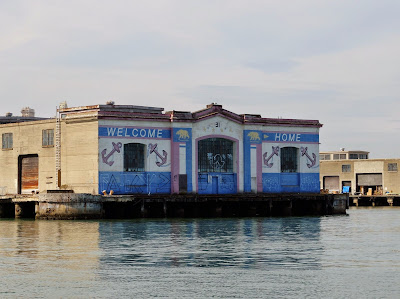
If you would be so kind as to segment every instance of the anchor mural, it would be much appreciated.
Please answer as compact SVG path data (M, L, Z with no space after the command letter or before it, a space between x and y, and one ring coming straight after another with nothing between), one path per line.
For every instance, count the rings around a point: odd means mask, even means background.
M115 152L120 153L120 150L122 146L122 143L120 142L116 143L112 142L113 148L109 153L110 154L106 155L107 149L105 149L101 152L102 156L102 159L103 163L108 164L106 165L112 166L114 163L114 161L108 161L108 160Z
M269 162L272 158L275 155L279 156L279 146L274 147L273 145L272 148L272 153L267 157L268 152L265 152L263 155L264 164L269 168L270 168L274 165L273 164L272 162Z
M160 154L157 150L157 143L155 144L149 144L149 154L152 154L154 152L161 160L161 162L157 161L156 164L159 168L167 162L167 155L168 155L166 151L164 149L162 152L163 155Z
M308 168L309 168L313 167L316 163L316 157L315 153L312 153L312 159L310 156L307 152L308 148L306 147L301 147L301 155L303 156L305 155L310 161L311 162L307 162L307 164Z

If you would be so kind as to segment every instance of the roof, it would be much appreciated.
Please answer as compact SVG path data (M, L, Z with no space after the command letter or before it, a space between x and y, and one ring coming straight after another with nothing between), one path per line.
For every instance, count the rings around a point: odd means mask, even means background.
M151 120L181 122L194 122L216 116L220 116L235 122L243 124L293 126L322 127L322 124L317 120L286 119L278 118L263 118L258 114L237 114L222 108L222 106L215 103L211 103L201 110L193 112L187 111L178 111L174 110L163 113L164 108L143 106L125 105L117 105L113 104L84 106L60 109L59 110L60 113L72 116L72 114L79 114L86 115L90 112L94 112L99 119L126 119Z

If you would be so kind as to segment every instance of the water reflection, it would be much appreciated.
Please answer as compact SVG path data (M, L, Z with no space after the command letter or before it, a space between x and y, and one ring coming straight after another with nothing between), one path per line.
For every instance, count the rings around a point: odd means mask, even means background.
M320 241L320 218L300 218L216 219L170 220L144 220L111 222L101 222L99 227L100 241L99 245L102 252L101 264L107 263L107 267L114 266L163 266L220 267L263 268L286 267L314 269L320 267L320 257L323 247Z
M98 246L99 238L98 230L99 226L98 222L46 221L22 220L0 220L0 268L2 288L6 290L8 286L15 285L15 281L27 281L31 284L44 284L54 281L60 281L60 286L78 281L83 279L88 280L95 279L95 273L94 269L98 269L99 261L98 256L99 250ZM29 285L21 284L18 291L32 295L29 291ZM46 274L46 281L36 279L42 275Z

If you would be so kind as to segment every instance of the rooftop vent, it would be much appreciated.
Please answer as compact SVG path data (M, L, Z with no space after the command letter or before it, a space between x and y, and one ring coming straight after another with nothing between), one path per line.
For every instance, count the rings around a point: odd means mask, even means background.
M59 105L59 109L63 109L68 108L67 102L65 100L63 103L62 101Z
M345 148L340 148L340 151L345 151Z
M12 117L13 114L10 112L8 112L4 115L7 117Z
M22 117L34 117L35 115L35 110L30 108L31 107L23 107L21 111Z
M107 100L106 105L113 105L116 103L114 101L110 100L111 101L108 101Z

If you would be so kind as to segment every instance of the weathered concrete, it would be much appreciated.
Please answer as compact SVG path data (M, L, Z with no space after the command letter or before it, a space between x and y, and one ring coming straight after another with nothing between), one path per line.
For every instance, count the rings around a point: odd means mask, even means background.
M13 217L25 217L41 219L64 219L135 218L158 217L254 217L287 216L322 215L345 214L349 204L348 194L265 194L201 195L192 194L182 195L147 195L143 194L110 196L69 193L48 193L29 196L14 196L7 199L2 198L0 202L0 217L5 217L5 210ZM8 210L12 206L12 213Z
M102 218L104 213L103 211L102 196L98 195L67 193L50 193L39 195L38 202L36 209L36 219L96 219Z
M360 195L356 196L352 195L351 197L350 195L350 205L355 206L399 206L400 204L400 196L398 195L388 195L370 196Z
M333 200L332 210L332 214L345 214L347 209L349 208L349 198L347 194L339 194L335 196Z

